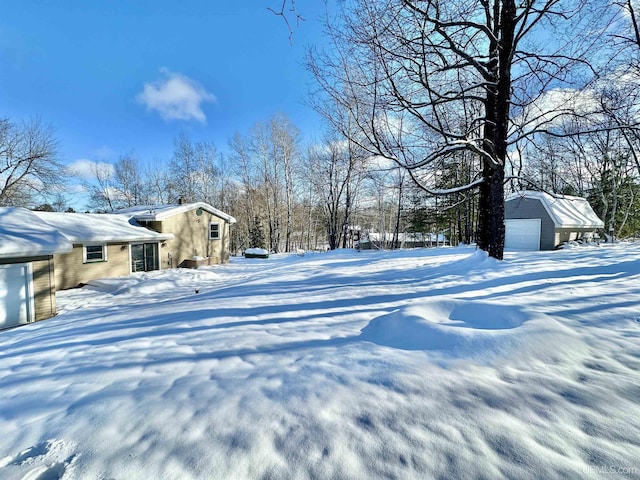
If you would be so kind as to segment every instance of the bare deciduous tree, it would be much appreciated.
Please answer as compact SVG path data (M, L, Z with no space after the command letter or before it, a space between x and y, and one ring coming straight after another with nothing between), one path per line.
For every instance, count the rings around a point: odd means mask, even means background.
M128 154L120 157L114 166L114 183L119 192L120 196L118 204L118 208L124 208L139 205L146 203L144 190L146 189L145 180L142 173L139 162L133 154Z
M282 19L289 33L289 39L291 42L294 30L294 27L298 26L300 22L305 20L299 12L298 12L295 0L282 0L278 6L270 7L266 7L270 12Z
M309 150L308 159L309 178L315 192L315 196L322 205L323 209L323 214L329 248L333 250L341 246L341 242L344 249L347 239L347 233L358 187L362 177L363 157L357 155L353 148L349 148L348 141L333 139L322 145L317 145Z
M623 26L623 31L614 33L613 36L616 40L620 41L622 45L629 53L629 65L632 70L635 70L636 74L640 75L640 11L636 0L622 0L614 2L622 11L624 20L627 24Z
M249 238L249 226L256 224L257 219L265 223L268 248L273 251L291 251L294 247L294 217L297 198L297 179L295 173L298 169L299 157L299 131L285 115L275 115L267 122L257 122L247 136L236 134L230 142L230 146L233 151L232 159L235 166L235 171L241 182L242 199L239 199L244 206L238 214L246 219L245 241Z
M172 180L171 185L175 197L173 201L179 198L192 202L202 201L214 204L218 201L216 197L219 193L221 155L213 143L204 141L194 143L182 132L175 140L174 154L169 167L169 172Z
M0 119L0 206L29 206L35 201L36 197L45 197L53 188L62 184L64 180L64 170L57 157L58 153L58 145L51 128L45 125L38 119L19 124L14 123L6 119Z
M445 193L428 184L429 173L444 160L452 160L466 152L474 154L481 176L457 187L457 191L478 187L478 246L496 258L502 258L504 242L504 182L509 148L530 136L548 121L548 111L527 119L529 124L514 128L514 123L522 119L521 112L548 90L559 88L572 80L571 72L590 73L585 54L596 51L596 40L604 35L602 27L609 19L606 3L577 0L550 0L518 2L514 0L353 0L343 12L339 28L327 23L336 50L330 53L312 52L309 64L320 86L358 125L358 134L352 139L372 154L391 159L408 170L413 180L432 193Z
M92 164L93 177L92 180L85 183L85 189L89 192L90 200L89 204L91 209L100 212L111 212L118 208L119 193L115 185L114 178L114 166L108 163L101 162Z

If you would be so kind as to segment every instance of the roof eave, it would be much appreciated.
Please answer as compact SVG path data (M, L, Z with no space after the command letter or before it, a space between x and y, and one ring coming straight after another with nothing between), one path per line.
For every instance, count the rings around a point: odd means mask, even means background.
M21 251L19 252L10 252L0 253L0 259L10 259L29 258L46 256L50 256L56 254L64 254L72 252L73 247L70 242L69 245L64 247L58 247L51 249L45 249L36 251L32 250L28 252Z
M167 235L148 237L105 237L83 238L72 238L66 237L75 244L92 243L128 243L151 242L161 242L175 238L173 234L165 234Z
M588 225L582 224L583 225L573 224L563 225L555 224L554 222L555 228L572 229L593 229L604 228L604 224L592 224Z

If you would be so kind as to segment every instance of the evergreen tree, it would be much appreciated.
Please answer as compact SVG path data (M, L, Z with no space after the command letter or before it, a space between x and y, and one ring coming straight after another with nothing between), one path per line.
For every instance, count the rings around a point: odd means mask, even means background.
M265 248L266 244L265 236L263 227L260 219L256 216L253 221L253 225L249 228L249 236L251 247L256 248Z

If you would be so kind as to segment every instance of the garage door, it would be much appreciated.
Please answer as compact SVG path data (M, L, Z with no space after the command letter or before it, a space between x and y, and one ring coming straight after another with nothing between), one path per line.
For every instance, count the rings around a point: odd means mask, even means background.
M0 265L0 328L4 328L26 323L32 320L33 312L33 300L32 277L31 264L22 264Z
M531 251L540 249L541 219L509 219L505 221L505 248L512 250L522 250Z

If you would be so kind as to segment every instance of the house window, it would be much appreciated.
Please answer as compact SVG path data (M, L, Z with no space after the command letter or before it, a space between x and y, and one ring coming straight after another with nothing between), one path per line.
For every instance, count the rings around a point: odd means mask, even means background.
M147 243L143 244L139 244L131 245L131 272L151 271L159 269L158 243Z
M214 240L220 239L220 223L210 223L209 226L209 239Z
M85 263L107 261L106 249L106 245L102 244L96 245L83 245L83 260Z

